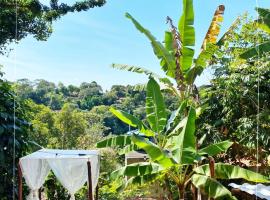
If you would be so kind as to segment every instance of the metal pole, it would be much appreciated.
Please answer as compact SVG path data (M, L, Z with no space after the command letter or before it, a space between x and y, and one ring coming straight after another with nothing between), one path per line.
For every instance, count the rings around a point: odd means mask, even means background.
M92 187L92 176L91 169L91 165L90 161L87 162L88 172L88 200L93 200Z
M18 164L18 200L23 200L23 193L22 178L22 172L21 167L19 162Z

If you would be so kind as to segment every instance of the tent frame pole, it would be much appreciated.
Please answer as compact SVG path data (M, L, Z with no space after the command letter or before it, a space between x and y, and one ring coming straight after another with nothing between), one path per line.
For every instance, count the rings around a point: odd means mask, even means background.
M92 178L91 165L90 161L87 162L88 172L88 200L93 200L92 185Z
M18 200L23 200L23 192L22 177L22 170L19 162L18 164Z
M95 200L98 200L99 187L97 183L95 194Z

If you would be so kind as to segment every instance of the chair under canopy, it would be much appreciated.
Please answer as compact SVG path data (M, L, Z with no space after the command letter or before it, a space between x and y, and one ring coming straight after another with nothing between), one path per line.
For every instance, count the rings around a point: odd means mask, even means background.
M88 185L88 198L91 200L93 199L93 195L98 182L100 165L100 155L98 150L69 150L47 149L42 149L19 159L19 200L22 200L22 177L24 177L26 184L30 188L30 192L27 198L29 200L38 200L38 192L40 188L44 183L51 169L56 177L60 182L67 190L71 196L71 200L75 199L75 194L87 181Z

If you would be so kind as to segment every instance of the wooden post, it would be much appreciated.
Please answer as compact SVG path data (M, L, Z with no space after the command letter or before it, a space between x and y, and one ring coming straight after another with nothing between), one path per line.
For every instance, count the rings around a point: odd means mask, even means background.
M98 196L99 188L97 183L95 194L95 200L98 200Z
M92 176L91 169L91 165L90 161L87 162L88 172L88 200L93 200L92 185Z
M38 193L39 197L39 200L43 199L42 198L42 188L39 188L38 192L39 194Z
M23 195L23 191L22 178L22 171L20 165L20 163L18 163L18 200L23 200L23 196L21 195Z

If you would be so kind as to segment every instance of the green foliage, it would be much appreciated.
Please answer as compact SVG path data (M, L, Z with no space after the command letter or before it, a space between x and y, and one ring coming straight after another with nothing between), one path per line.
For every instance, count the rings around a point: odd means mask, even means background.
M45 40L49 37L52 32L52 22L67 14L67 13L85 11L91 8L95 7L99 7L105 4L105 0L97 0L99 1L91 0L78 1L70 5L63 3L59 4L57 0L49 0L49 6L43 4L38 0L17 0L17 12L15 8L16 6L15 1L4 0L0 0L0 27L1 31L0 38L0 54L6 53L6 48L8 44L16 40L18 41L26 37L27 35L31 35L38 40ZM14 27L17 27L17 34L14 33ZM17 21L16 18L16 11L17 13Z
M0 71L0 175L1 173L0 180L1 184L0 191L0 195L1 199L6 200L13 198L13 184L15 181L15 187L17 184L17 176L13 177L13 172L17 175L17 165L19 158L25 155L28 149L28 136L27 132L30 131L29 124L26 119L25 108L25 104L17 99L9 83L1 78L2 75ZM15 167L13 164L13 157L15 160ZM14 140L14 134L16 134L15 141Z
M115 147L113 146L129 147L132 143L140 149L144 150L147 154L149 158L149 162L127 165L113 172L110 177L114 180L118 180L121 177L127 176L132 177L125 183L123 183L125 186L150 183L158 179L158 177L166 175L172 179L179 189L179 196L183 197L186 186L192 182L195 186L202 189L209 197L224 198L231 197L229 198L234 199L229 191L217 181L209 177L210 175L209 165L205 165L195 168L196 165L208 155L214 156L227 150L233 143L226 141L211 145L202 149L197 149L196 144L195 129L196 111L193 107L189 106L188 112L187 116L183 118L180 124L184 124L173 130L173 135L169 132L166 136L164 130L154 130L155 126L150 130L155 133L152 138L145 138L135 132L130 135L116 136L97 143L97 147ZM269 182L269 179L259 174L236 166L231 165L215 164L215 178L223 178L227 179L240 178L255 182ZM132 124L130 120L132 117L128 115L122 115L121 111L118 111L112 108L112 112L118 117L128 124ZM152 103L154 107L158 107L163 104L163 98L159 87L155 87L156 91L155 92L159 97L159 101L153 101ZM148 84L158 84L150 76ZM153 87L147 87L147 92L152 91ZM195 170L189 172L189 166ZM152 118L148 118L147 120L149 124ZM179 120L174 116L174 120ZM171 123L171 119L166 123ZM157 116L162 115L158 113ZM128 117L123 119L123 117ZM197 177L202 177L201 179Z
M244 59L252 59L257 58L263 56L269 52L270 52L270 40L267 40L267 41L258 45L256 44L241 54L240 57ZM264 31L269 34L270 34L270 11L269 9L261 8L256 8L257 11L259 15L259 19L255 21L255 23L256 27Z
M267 56L263 56L254 62L250 62L239 58L242 53L251 46L255 46L259 42L263 42L269 39L269 35L257 29L252 20L248 19L247 16L242 16L239 21L231 31L225 42L221 47L220 51L223 56L215 61L212 66L214 70L214 77L209 86L201 87L200 92L202 102L205 107L199 119L199 130L200 136L206 134L206 143L217 142L228 139L237 141L242 145L249 147L255 147L257 128L259 129L258 141L260 146L264 149L269 149L269 108L270 104L269 88L269 60L267 60ZM258 75L260 80L259 102L260 108L258 113ZM241 152L241 149L237 149L241 156L249 152ZM247 155L251 159L255 160L252 155ZM261 154L260 160L262 163L263 156ZM257 120L261 121L257 127ZM235 156L232 156L233 161ZM229 46L230 51L227 50Z
M143 27L138 21L133 18L130 14L126 13L126 17L131 20L135 27L150 40L154 53L160 61L161 68L169 78L161 78L161 77L144 68L125 65L117 65L113 64L113 67L118 69L125 70L137 73L143 73L147 75L150 75L155 78L161 83L165 90L169 91L176 96L182 101L188 98L192 101L195 99L194 104L199 102L197 87L194 84L196 77L199 76L212 59L217 53L216 38L220 31L220 23L223 19L222 16L224 12L224 6L219 6L213 18L203 43L201 52L196 60L194 57L194 49L191 48L195 46L195 30L193 26L194 22L193 0L183 0L183 12L178 24L178 30L173 24L172 20L167 16L167 23L169 23L171 30L169 31L165 31L164 45L153 36L150 31ZM169 79L170 78L174 79L176 87L174 85Z
M222 142L216 143L208 146L199 150L198 153L201 155L208 154L206 155L213 156L226 151L229 147L231 147L233 143L229 141L224 141Z
M182 50L182 54L180 58L180 65L182 69L182 71L186 71L187 70L191 67L192 61L194 54L194 50L189 47L196 45L195 44L195 30L193 26L194 22L193 0L183 0L183 13L180 19L178 27L181 36L183 48Z
M190 164L194 163L197 158L195 144L195 134L194 136L195 130L195 122L196 116L194 108L190 108L189 113L183 127L181 132L177 132L179 133L171 138L173 139L168 141L171 143L166 145L168 146L172 146L172 154L177 163L186 164Z
M268 177L264 176L254 172L240 167L227 164L220 163L216 163L215 166L215 178L220 179L244 179L248 181L252 182L269 183L270 181ZM205 175L210 176L210 170L209 165L203 165L194 169L197 173Z
M196 174L192 176L191 180L194 185L198 188L200 188L203 193L206 194L210 197L219 200L235 200L237 199L233 196L232 195L230 191L220 183L214 179L207 176Z
M126 13L126 17L132 21L136 28L146 36L151 42L155 55L161 60L160 63L162 67L162 68L166 73L169 76L173 78L174 78L174 73L172 73L175 69L175 64L173 55L170 54L161 43L156 40L156 39L149 31L139 24L139 22L134 19L130 14Z
M112 137L98 142L97 145L98 148L101 148L114 146L122 148L127 145L130 145L131 143L131 136L125 135L120 135L118 136Z
M148 83L147 86L146 106L146 112L148 121L153 131L154 132L158 134L163 131L166 125L167 117L164 100L161 93L160 88L156 81L155 80L151 78Z

